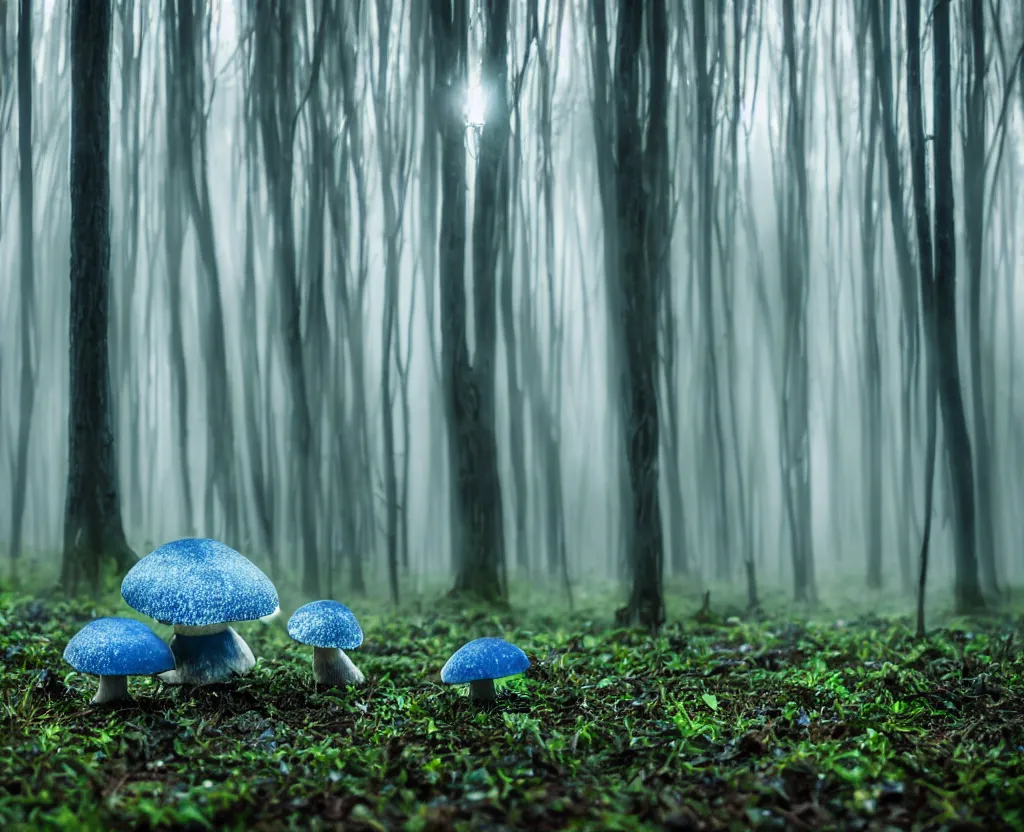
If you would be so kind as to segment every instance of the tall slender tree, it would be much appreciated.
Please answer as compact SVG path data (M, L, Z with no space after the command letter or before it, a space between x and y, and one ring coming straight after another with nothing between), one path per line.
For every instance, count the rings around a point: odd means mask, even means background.
M220 270L216 250L216 232L207 170L209 163L207 132L207 85L204 70L210 20L199 0L168 0L166 22L168 77L168 122L174 142L174 176L178 179L195 235L202 274L199 284L200 312L199 329L205 366L207 451L207 485L204 502L204 524L209 534L219 534L236 543L240 533L235 476L235 432L230 389ZM215 517L215 507L220 507L220 528Z
M901 400L902 458L901 463L904 500L912 495L912 441L911 437L912 409L916 393L920 362L920 305L915 286L910 230L904 202L903 176L893 95L891 37L889 23L891 15L890 0L881 1L862 5L863 13L869 16L874 75L880 114L880 121L894 250L901 301L901 345L902 393ZM910 563L908 546L898 546L900 572L904 588L910 586ZM912 512L908 503L907 509L899 512L903 529L902 541L908 544L912 530Z
M307 595L318 595L320 583L318 550L318 476L313 451L313 430L306 365L304 360L301 324L302 300L299 281L293 200L295 127L298 112L294 77L295 9L288 0L255 0L255 91L272 217L274 221L281 332L283 336L284 362L291 406L290 427L296 488L293 506L301 540L302 588Z
M68 469L61 582L64 591L74 593L84 579L90 583L94 592L99 590L103 557L112 556L119 570L126 571L135 559L123 532L111 406L111 383L107 348L110 275L110 186L109 163L110 133L110 55L112 16L110 0L73 0L71 24L71 136L70 175L71 225L70 258L70 393Z
M938 387L937 383L938 361L934 258L932 245L931 218L927 192L928 182L922 107L921 53L920 24L922 0L906 0L907 80L907 104L913 208L918 249L919 280L926 361L926 410L927 428L924 484L925 498L923 525L920 548L917 594L917 636L922 639L925 634L925 592L928 573L933 511L937 434Z
M11 579L17 581L17 564L22 548L28 472L28 458L36 390L36 345L34 283L34 223L32 61L32 0L19 0L18 57L19 145L20 249L20 312L19 321L21 357L19 426L13 488L11 494Z
M708 53L708 45L712 38L707 19L706 0L697 0L693 4L693 49L696 79L696 128L698 200L699 210L697 264L699 280L705 395L700 447L707 448L705 465L708 476L708 486L705 492L710 516L714 518L713 542L716 574L720 578L728 577L732 559L732 544L726 494L726 462L720 381L719 337L717 331L713 250L713 243L718 222L715 194L715 154L716 136L714 68Z
M978 577L978 558L975 546L976 522L972 452L965 411L958 361L959 357L956 293L955 205L952 163L952 107L950 3L941 1L933 10L934 62L933 88L935 177L934 193L935 287L935 332L938 369L938 388L944 427L955 520L955 593L957 610L963 614L984 608L984 602Z
M973 446L974 484L976 528L975 544L984 587L989 592L998 593L999 589L995 558L992 450L990 436L990 414L985 394L986 369L983 364L981 311L986 207L986 107L985 84L987 65L985 41L985 1L968 0L964 40L967 75L964 86L965 98L965 116L962 171L964 238L966 243L967 325L966 338L970 372L971 424L974 436Z
M780 215L780 269L783 281L784 329L782 408L782 454L784 494L793 550L794 592L797 601L811 601L816 597L813 546L811 531L811 470L809 426L809 369L807 324L810 269L810 217L807 150L807 115L810 24L814 0L805 0L801 25L801 36L797 36L795 0L782 0L782 18L784 69L780 79L787 96L784 130L787 179Z

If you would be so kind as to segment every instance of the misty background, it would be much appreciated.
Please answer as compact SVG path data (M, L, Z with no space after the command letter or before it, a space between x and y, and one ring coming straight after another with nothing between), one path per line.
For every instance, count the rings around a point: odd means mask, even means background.
M509 578L546 586L635 577L637 528L626 430L635 415L621 390L635 351L652 362L658 425L656 485L664 541L656 578L730 582L780 585L807 599L815 586L843 582L914 591L924 522L928 351L918 280L920 258L912 195L905 3L844 0L722 0L646 3L636 64L638 134L650 149L658 114L665 127L667 166L645 168L668 198L652 209L665 223L663 247L640 246L662 276L645 322L652 339L634 351L623 334L624 284L611 266L631 238L608 214L608 160L623 150L605 132L628 73L625 11L602 0L299 2L114 2L110 91L111 238L109 348L117 474L125 536L138 556L178 536L215 536L310 595L342 596L391 581L392 596L459 571L464 515L453 509L452 407L443 345L446 314L462 315L483 417L493 421L503 547L490 550ZM50 0L30 5L32 236L23 239L20 2L0 3L0 544L9 575L56 574L65 541L69 392L70 4ZM1024 315L1024 6L995 0L949 3L959 371L973 460L977 579L990 595L1024 578L1018 540L1024 489L1020 325ZM444 305L450 258L447 129L464 147L466 309ZM932 580L949 583L957 551L955 490L940 417L932 542ZM920 22L924 126L932 175L935 52L929 3ZM443 51L459 34L438 32L438 9L465 15L469 44L448 76ZM649 6L663 8L666 94L660 111L652 93L658 69ZM493 42L502 4L507 44ZM505 78L493 76L494 55L504 56ZM976 63L979 8L984 65Z

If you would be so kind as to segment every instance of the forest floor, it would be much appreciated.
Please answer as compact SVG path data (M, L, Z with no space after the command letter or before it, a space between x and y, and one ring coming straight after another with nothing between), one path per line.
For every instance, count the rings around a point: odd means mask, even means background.
M946 622L923 642L914 641L909 619L859 615L843 621L832 612L802 621L787 612L748 621L693 618L697 605L673 619L658 637L610 627L611 615L460 613L443 605L406 616L361 614L367 640L352 656L369 680L363 689L317 691L311 680L311 650L288 640L284 617L237 627L260 658L254 671L232 684L183 691L144 678L130 681L136 704L115 709L89 706L97 680L70 671L60 657L67 641L91 614L131 614L123 605L32 600L0 592L0 828L64 830L146 827L212 829L670 829L1024 829L1024 653L1016 640L1021 620L1008 614L974 622ZM437 673L448 656L469 638L497 633L522 646L533 663L525 675L508 681L492 708L471 707L464 687L444 688Z

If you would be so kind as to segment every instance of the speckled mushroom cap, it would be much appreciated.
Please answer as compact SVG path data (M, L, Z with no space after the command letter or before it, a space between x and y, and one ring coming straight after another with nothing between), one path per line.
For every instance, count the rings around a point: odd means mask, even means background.
M117 617L95 619L81 629L69 642L63 654L64 660L78 672L102 676L151 675L171 670L175 667L173 655L166 644L143 622L133 619Z
M319 600L305 604L294 612L287 624L287 630L290 637L300 643L313 647L349 650L358 648L363 642L363 632L355 616L348 607L334 600Z
M441 670L441 681L446 684L463 684L477 681L499 679L523 673L531 664L523 651L503 639L491 637L483 637L469 642L452 655Z
M165 624L198 627L252 620L272 614L279 606L277 592L269 578L254 564L232 548L212 539L186 538L165 544L140 560L129 571L122 582L121 595L132 608Z

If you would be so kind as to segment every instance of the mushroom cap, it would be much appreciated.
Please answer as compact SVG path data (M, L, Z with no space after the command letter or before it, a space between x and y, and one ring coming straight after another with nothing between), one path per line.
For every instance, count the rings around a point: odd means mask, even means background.
M69 642L63 654L64 660L78 672L102 676L152 675L174 669L175 664L173 656L167 645L143 622L133 619L118 617L107 617L93 620L80 630Z
M273 613L278 606L278 595L271 580L254 564L234 549L212 539L186 538L165 544L138 561L125 576L121 589L122 598L134 609L165 624L199 627L256 619Z
M287 632L292 639L305 645L322 648L336 648L344 650L357 649L363 643L363 632L355 616L348 607L334 600L318 600L303 605L294 612L287 624Z
M441 681L446 684L461 684L490 679L499 679L523 673L531 664L523 651L503 639L491 637L485 637L470 641L452 655L441 670Z

